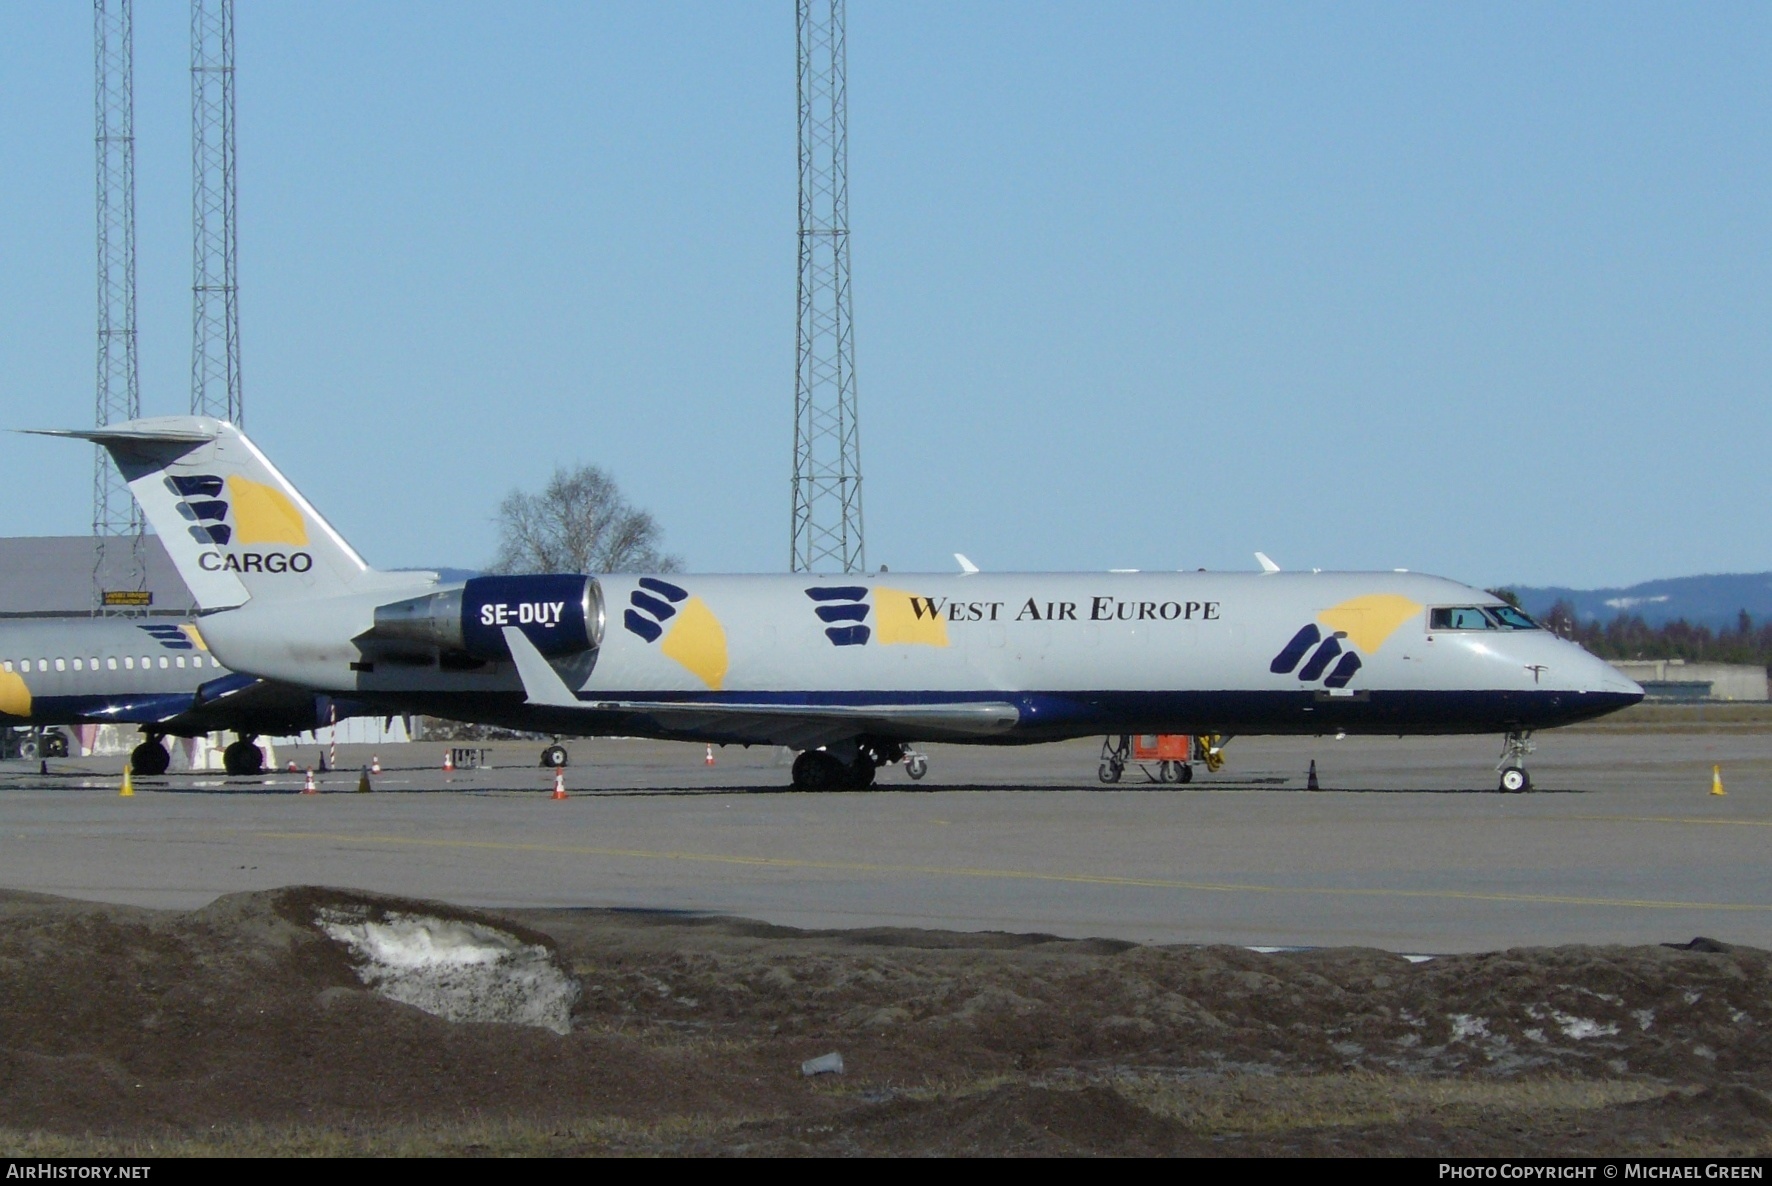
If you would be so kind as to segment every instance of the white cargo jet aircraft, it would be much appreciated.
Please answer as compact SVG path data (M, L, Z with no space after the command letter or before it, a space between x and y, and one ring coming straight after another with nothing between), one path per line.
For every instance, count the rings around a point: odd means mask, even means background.
M109 449L201 607L201 634L228 668L381 707L565 735L620 735L795 747L794 785L810 789L862 788L913 742L1016 744L1125 733L1314 734L1504 734L1503 789L1528 789L1523 763L1531 730L1590 719L1639 701L1641 687L1485 592L1443 579L1410 573L1240 573L512 576L442 584L435 575L371 569L235 426L208 418L171 417L56 434L96 441Z

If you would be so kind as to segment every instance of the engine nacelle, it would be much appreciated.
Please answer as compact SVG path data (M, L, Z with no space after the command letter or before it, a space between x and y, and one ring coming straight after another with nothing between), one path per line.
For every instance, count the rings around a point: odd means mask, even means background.
M507 625L520 629L544 656L567 656L597 649L603 638L605 615L601 586L595 578L578 575L484 576L469 580L461 587L376 608L373 635L380 639L417 643L484 659L507 659L510 653L502 632Z

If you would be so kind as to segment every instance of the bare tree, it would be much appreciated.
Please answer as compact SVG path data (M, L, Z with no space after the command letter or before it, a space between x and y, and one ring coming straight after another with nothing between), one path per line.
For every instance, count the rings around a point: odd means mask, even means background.
M489 571L497 574L562 573L676 572L683 561L660 550L663 531L651 515L628 504L612 477L596 466L581 466L573 470L557 469L540 495L512 489L499 506L500 550Z

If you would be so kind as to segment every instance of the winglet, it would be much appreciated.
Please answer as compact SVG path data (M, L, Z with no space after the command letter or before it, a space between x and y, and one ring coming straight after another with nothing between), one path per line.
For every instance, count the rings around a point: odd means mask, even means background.
M1281 571L1280 567L1275 563L1264 553L1260 551L1256 551L1254 555L1261 567L1264 574L1271 574Z
M979 573L980 569L963 554L955 552L954 558L960 567L962 573L968 575Z
M507 625L502 631L516 666L529 703L546 706L579 708L583 706L553 667L519 628Z

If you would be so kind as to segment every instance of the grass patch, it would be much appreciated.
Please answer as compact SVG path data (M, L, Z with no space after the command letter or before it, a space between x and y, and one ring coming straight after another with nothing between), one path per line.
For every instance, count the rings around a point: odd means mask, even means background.
M1662 1097L1670 1088L1642 1081L1565 1079L1497 1080L1439 1079L1366 1073L1312 1076L1237 1075L1221 1079L1182 1080L1163 1076L1131 1076L1115 1080L1113 1086L1129 1101L1205 1135L1269 1134L1306 1129L1400 1125L1429 1116L1456 1124L1501 1113L1541 1115L1550 1112L1585 1111Z
M701 1117L678 1117L651 1124L608 1118L550 1124L469 1120L448 1124L428 1124L380 1131L319 1126L233 1126L202 1133L140 1137L78 1136L0 1130L0 1156L19 1158L95 1157L122 1158L209 1157L465 1157L629 1155L668 1151L684 1142L717 1136L753 1118L717 1120Z

